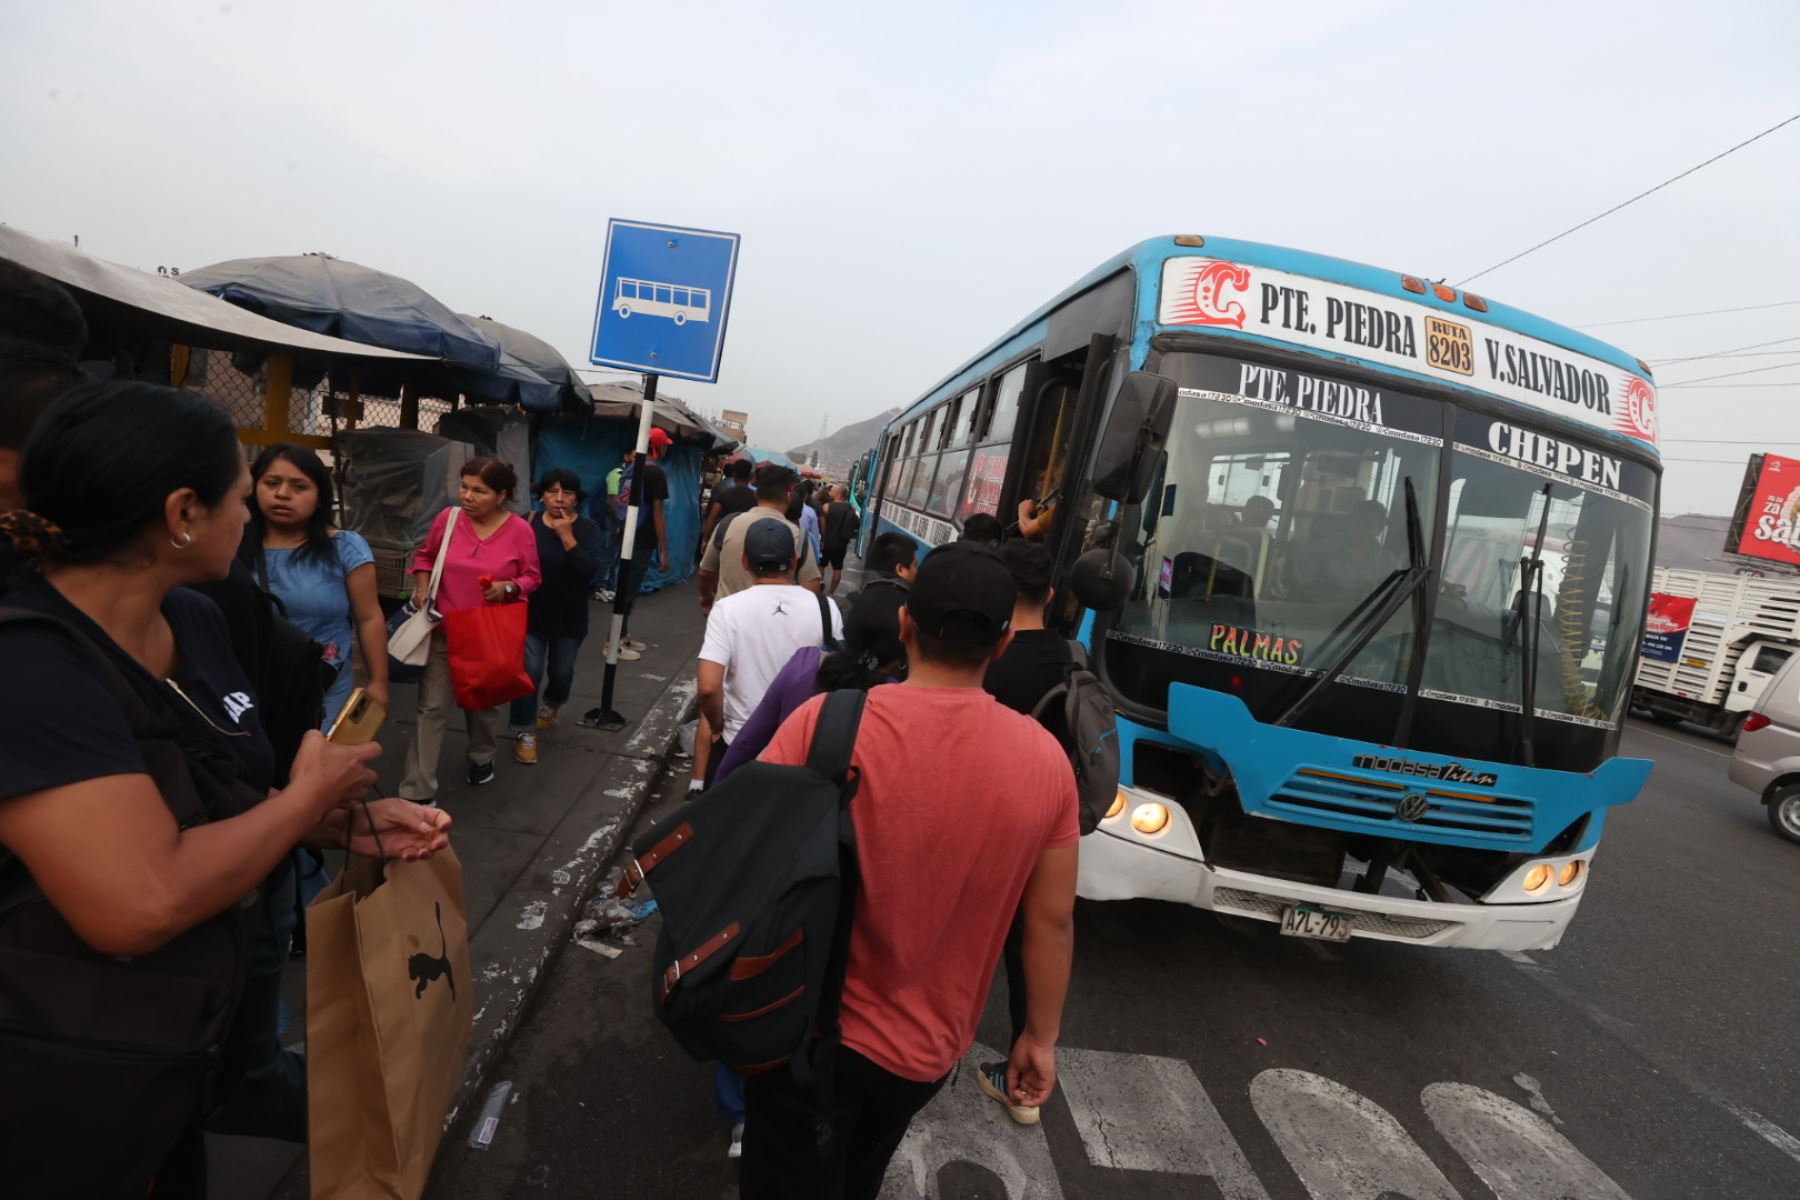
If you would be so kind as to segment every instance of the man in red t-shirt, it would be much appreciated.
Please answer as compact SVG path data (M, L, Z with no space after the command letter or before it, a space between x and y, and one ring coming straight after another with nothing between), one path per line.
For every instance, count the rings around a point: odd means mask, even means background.
M1009 1098L1020 1106L1040 1106L1055 1087L1054 1053L1072 961L1078 827L1076 790L1068 759L1051 734L1029 718L1004 707L981 688L986 668L1007 646L1017 589L996 554L974 542L957 542L933 550L918 568L899 622L910 665L907 682L870 690L852 756L861 780L851 807L861 874L841 1011L842 1045L836 1065L830 1161L817 1154L813 1094L781 1070L748 1081L742 1195L749 1198L826 1195L873 1199L913 1116L930 1101L972 1042L1013 911L1019 910L1029 1009L1024 1032L1011 1049L1006 1081ZM815 697L786 720L761 759L791 765L804 764L822 700ZM831 1171L832 1184L821 1193L813 1172Z

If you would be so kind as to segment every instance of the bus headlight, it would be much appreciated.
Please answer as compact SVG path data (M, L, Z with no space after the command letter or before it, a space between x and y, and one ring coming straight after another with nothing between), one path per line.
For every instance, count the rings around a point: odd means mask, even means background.
M1168 825L1170 818L1169 810L1163 804L1153 801L1138 805L1132 812L1131 823L1133 829L1144 835L1153 835L1160 832Z
M1121 790L1116 792L1114 800L1104 815L1104 820L1111 820L1117 818L1124 810L1126 806L1126 796Z
M1562 888L1571 888L1579 881L1583 873L1583 860L1571 860L1563 864L1557 876L1558 886Z
M1528 894L1535 895L1544 891L1548 886L1551 880L1553 872L1550 866L1544 863L1538 863L1528 870L1522 881L1522 889Z

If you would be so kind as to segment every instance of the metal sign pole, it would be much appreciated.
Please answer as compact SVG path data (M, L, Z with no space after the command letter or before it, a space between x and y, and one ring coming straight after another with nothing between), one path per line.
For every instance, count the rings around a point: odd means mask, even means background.
M624 616L619 610L623 603L629 608L627 586L640 584L633 571L638 552L637 537L641 505L639 501L643 484L658 376L647 373L644 377L643 399L636 438L631 499L626 509L624 534L620 552L620 565L612 602L600 706L584 715L583 723L602 730L615 731L623 728L630 722L614 708L614 691Z

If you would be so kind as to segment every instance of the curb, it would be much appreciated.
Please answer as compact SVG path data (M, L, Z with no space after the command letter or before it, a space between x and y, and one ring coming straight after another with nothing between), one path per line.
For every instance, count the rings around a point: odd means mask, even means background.
M643 806L651 786L695 698L695 679L683 670L642 718L622 749L598 772L508 893L507 901L470 941L470 969L485 990L474 1016L465 1067L445 1121L446 1141L462 1115L479 1102L484 1085L551 965L570 941L579 914Z

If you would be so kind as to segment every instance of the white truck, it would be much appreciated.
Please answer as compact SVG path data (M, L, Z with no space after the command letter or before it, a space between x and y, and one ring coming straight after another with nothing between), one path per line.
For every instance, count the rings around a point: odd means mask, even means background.
M1654 570L1651 602L1631 702L1663 721L1687 720L1733 738L1773 675L1800 649L1800 577L1768 578L1664 568Z

